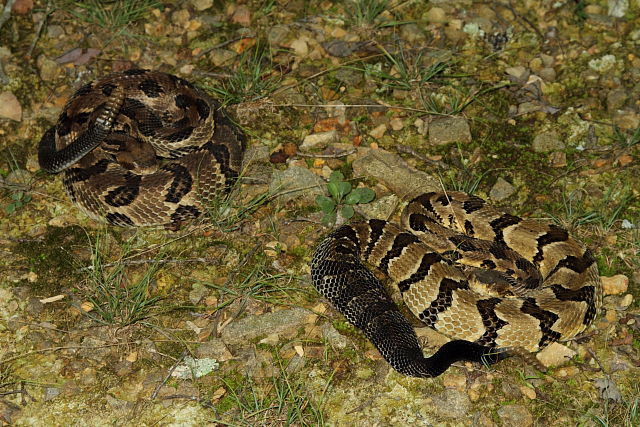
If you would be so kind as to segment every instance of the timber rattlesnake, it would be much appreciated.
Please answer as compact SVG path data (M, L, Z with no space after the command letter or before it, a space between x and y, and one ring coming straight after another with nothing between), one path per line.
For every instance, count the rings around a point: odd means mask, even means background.
M320 243L313 256L311 270L313 284L350 322L362 330L393 368L406 375L431 378L442 373L454 362L462 360L493 363L512 353L537 351L551 342L569 339L584 331L594 319L601 304L601 286L596 263L592 253L557 225L511 215L490 207L480 198L457 192L423 194L411 201L402 215L402 227L377 219L340 227L332 232ZM454 339L443 346L430 358L424 357L413 328L372 273L364 266L363 260L386 273L399 289L408 308L427 325Z
M163 225L178 228L182 221L200 216L206 208L208 202L228 190L238 176L246 139L225 116L215 101L187 81L172 75L156 71L133 69L110 75L81 87L67 103L54 126L45 133L39 145L39 160L41 168L52 173L64 172L63 183L67 193L90 217L107 220L111 224L128 226Z

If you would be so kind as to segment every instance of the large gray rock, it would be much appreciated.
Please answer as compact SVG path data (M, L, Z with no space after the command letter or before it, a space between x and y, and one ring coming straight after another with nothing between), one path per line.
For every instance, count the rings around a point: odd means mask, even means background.
M524 406L520 405L513 404L503 406L497 411L498 415L504 426L511 426L528 427L533 424L533 418L531 414Z
M429 133L429 142L434 145L439 145L454 142L461 142L465 143L470 142L472 138L469 125L465 118L461 117L442 117L434 120L429 124L428 135Z
M352 166L355 177L372 177L381 182L401 198L407 198L414 197L422 193L440 189L440 185L437 179L426 173L415 169L408 165L400 156L381 149L371 149L362 156L353 161Z
M563 150L565 146L564 142L560 138L556 131L550 131L548 132L544 132L536 135L533 141L533 150L537 152L545 152L559 150Z
M274 171L269 189L272 194L279 194L279 197L284 201L300 198L309 203L313 203L317 195L325 194L326 183L322 178L316 175L308 169L297 166L291 166L283 171Z
M297 329L305 324L308 317L311 313L304 309L298 307L260 315L252 315L238 320L231 323L222 330L221 338L224 343L230 346L244 344L253 339L264 336L278 334L276 335L295 333Z
M446 388L443 392L436 395L431 398L428 398L423 406L425 411L425 418L429 419L428 415L429 413L438 415L439 417L452 419L464 417L471 408L471 402L466 393L452 388Z

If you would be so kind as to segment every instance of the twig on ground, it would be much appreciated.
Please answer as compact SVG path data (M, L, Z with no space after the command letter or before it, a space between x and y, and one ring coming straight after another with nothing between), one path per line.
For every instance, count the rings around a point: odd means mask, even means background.
M52 12L51 2L52 1L48 0L46 4L44 15L39 23L33 39L31 43L27 53L27 57L31 57L34 49L40 37L45 24Z
M1 30L4 23L10 19L11 15L12 8L16 0L8 0L4 7L2 14L0 16L0 30Z
M161 383L159 383L157 387L155 389L150 398L152 400L156 399L157 396L160 390L169 379L174 371L177 367L184 359L187 355L187 351L183 351L179 358L176 361L169 370L167 374Z
M338 158L347 156L356 153L358 149L354 148L353 149L340 151L332 154L311 153L297 152L296 155L301 157L318 158Z
M130 265L153 264L165 264L174 263L178 264L187 263L215 263L219 262L219 259L208 258L204 258L200 257L201 258L173 259L153 259L131 260L120 260L120 261L103 264L102 267L112 267L118 265ZM79 269L79 271L89 271L95 269L92 265Z

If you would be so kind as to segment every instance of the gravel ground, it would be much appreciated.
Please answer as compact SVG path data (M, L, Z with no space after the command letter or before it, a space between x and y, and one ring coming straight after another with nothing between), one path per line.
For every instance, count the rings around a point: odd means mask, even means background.
M478 2L354 0L350 1L248 0L130 1L17 0L0 15L0 296L0 424L5 425L373 425L586 426L640 425L640 197L640 2L635 0ZM537 357L548 369L543 373L522 359L512 358L490 367L459 363L434 380L407 379L390 369L373 347L317 294L310 283L308 260L318 239L355 210L356 216L394 218L410 195L443 188L470 191L517 215L554 219L595 250L605 288L604 309L584 337L550 347ZM54 123L67 98L83 83L107 73L135 67L163 70L190 80L220 99L250 139L243 178L229 200L219 202L204 219L177 231L111 228L87 218L66 196L59 178L38 170L37 145L45 130ZM327 194L327 181L336 170L355 187L375 190L376 200L322 212L315 197ZM429 353L445 339L427 328L417 330Z

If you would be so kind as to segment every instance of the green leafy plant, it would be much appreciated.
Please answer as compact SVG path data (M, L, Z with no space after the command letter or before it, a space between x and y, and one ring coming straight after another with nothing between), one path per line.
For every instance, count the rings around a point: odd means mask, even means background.
M16 191L11 194L11 200L12 200L9 204L5 206L5 212L8 214L12 214L18 210L23 207L29 202L30 202L32 198L31 194L24 191Z
M327 186L330 197L319 195L316 198L316 203L324 214L321 222L326 225L332 224L336 222L338 213L346 220L351 218L354 214L353 205L369 203L374 199L375 195L374 191L368 188L352 188L351 183L344 181L344 175L338 171L333 171L330 176Z

